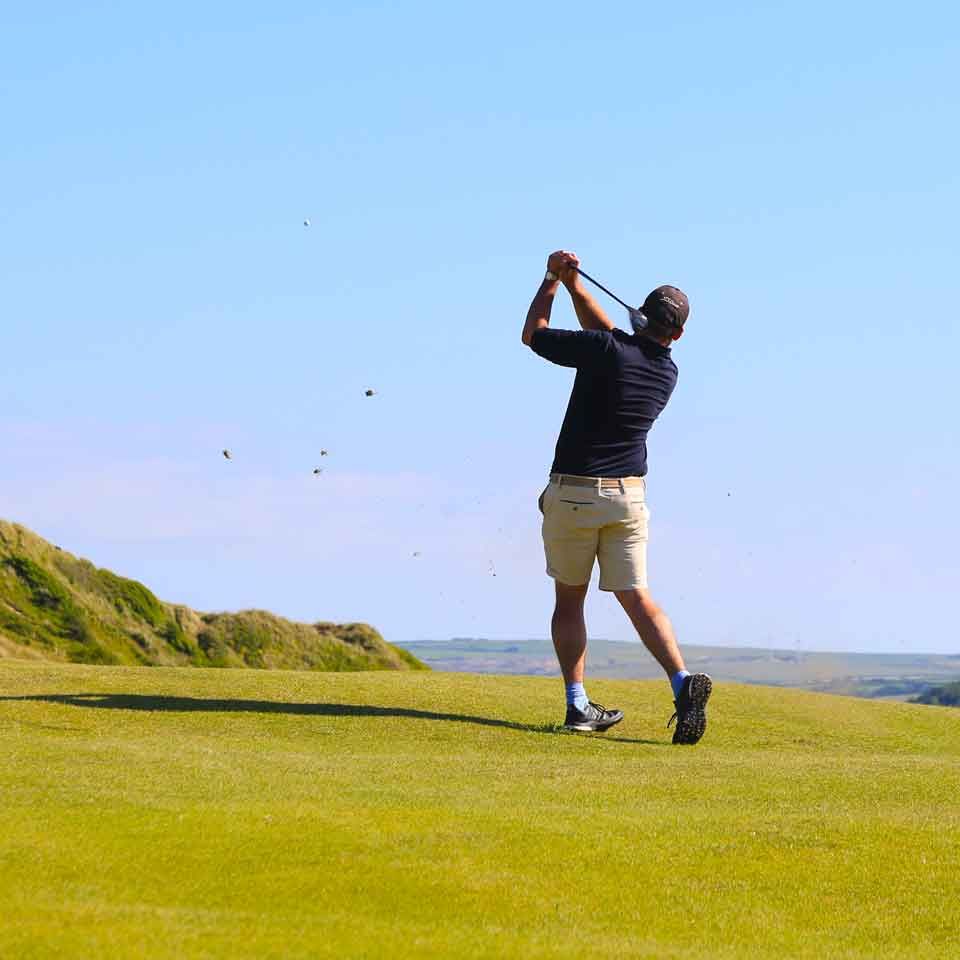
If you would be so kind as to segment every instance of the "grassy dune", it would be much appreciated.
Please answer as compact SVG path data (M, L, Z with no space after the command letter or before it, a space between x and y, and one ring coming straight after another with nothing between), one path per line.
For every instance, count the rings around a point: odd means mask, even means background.
M706 738L697 748L673 748L664 726L671 709L665 682L596 681L590 694L627 711L627 719L606 737L558 733L559 682L541 678L418 673L317 673L184 668L143 669L0 661L0 786L4 822L0 840L0 953L5 957L502 957L815 958L958 957L960 949L960 714L945 708L865 701L781 689L719 685Z
M296 623L262 610L247 610L234 613L200 613L185 606L161 602L146 586L70 554L26 528L0 519L0 657L45 659L107 665L181 665L322 670L393 670L426 669L411 653L387 643L378 632L367 624Z

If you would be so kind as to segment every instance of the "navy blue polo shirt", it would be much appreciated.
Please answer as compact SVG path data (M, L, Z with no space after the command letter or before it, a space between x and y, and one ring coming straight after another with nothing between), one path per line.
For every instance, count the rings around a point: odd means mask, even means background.
M577 373L556 448L552 472L595 477L645 476L647 472L646 434L667 403L675 387L678 373L670 349L646 337L627 333L616 328L611 331L576 331L541 328L534 332L530 346L539 355L559 365L576 368Z

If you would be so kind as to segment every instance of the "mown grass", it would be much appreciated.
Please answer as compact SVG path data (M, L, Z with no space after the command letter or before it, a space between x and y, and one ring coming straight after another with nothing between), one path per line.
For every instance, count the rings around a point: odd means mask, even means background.
M863 701L780 689L718 685L706 739L697 748L673 748L664 725L671 709L666 682L596 681L590 695L627 710L627 720L604 737L558 733L560 683L539 678L416 673L328 673L75 666L0 662L0 779L4 824L0 839L0 955L14 957L511 957L804 958L957 957L960 953L960 713L943 708Z

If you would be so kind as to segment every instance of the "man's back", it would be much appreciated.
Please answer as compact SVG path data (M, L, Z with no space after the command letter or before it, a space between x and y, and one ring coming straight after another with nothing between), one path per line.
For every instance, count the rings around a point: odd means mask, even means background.
M677 381L677 370L669 348L641 335L632 335L618 329L607 331L570 331L545 328L535 331L531 341L531 348L542 357L560 365L577 368L577 374L557 444L552 472L580 476L603 477L645 476L647 472L646 436L651 426L668 402Z

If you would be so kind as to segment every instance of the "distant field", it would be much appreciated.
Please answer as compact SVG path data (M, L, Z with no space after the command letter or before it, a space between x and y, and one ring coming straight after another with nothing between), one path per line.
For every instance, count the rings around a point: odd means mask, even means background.
M715 647L684 645L684 653L690 669L702 670L721 680L745 683L797 687L820 692L890 699L907 699L924 691L931 685L960 679L960 656L913 654L892 655L830 653L753 648ZM559 676L559 672L550 640L493 641L478 639L456 639L448 641L407 643L402 646L437 671ZM588 649L588 674L593 677L651 679L663 677L660 669L641 644L591 640Z
M707 737L697 748L674 748L664 726L671 709L664 682L593 681L591 695L626 710L626 721L603 737L559 733L560 700L555 679L423 673L333 673L79 666L0 661L0 865L0 956L14 958L506 958L635 957L719 960L730 958L956 958L960 953L960 714L949 709L825 696L792 690L717 684Z

